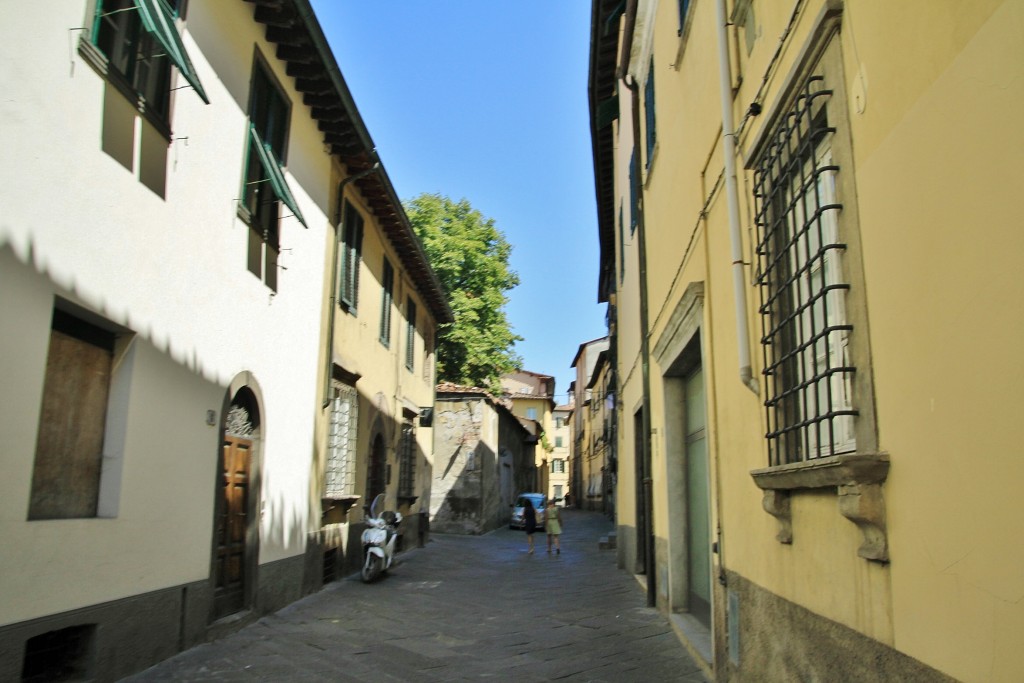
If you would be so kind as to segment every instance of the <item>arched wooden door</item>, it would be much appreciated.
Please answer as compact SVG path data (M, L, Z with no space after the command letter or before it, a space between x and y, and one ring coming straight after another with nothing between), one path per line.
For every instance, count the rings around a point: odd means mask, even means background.
M223 484L217 526L215 609L217 617L240 611L245 605L245 558L250 458L252 441L226 435L223 445Z
M254 441L250 438L256 429L249 412L236 397L228 414L222 446L220 493L217 503L215 543L214 580L214 619L235 613L247 607L248 582L247 541L249 535L252 457Z

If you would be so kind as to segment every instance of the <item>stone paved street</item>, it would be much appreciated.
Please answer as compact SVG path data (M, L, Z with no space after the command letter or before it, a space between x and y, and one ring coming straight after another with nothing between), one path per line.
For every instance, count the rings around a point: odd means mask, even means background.
M543 535L538 533L536 554L527 555L525 533L504 528L480 537L434 535L425 548L408 550L385 578L366 586L356 576L342 580L220 641L197 647L126 680L137 681L473 681L486 680L526 683L532 681L680 681L696 683L706 680L679 642L665 616L644 606L646 596L633 577L615 567L615 550L599 550L598 539L612 528L601 514L569 510L564 513L563 553L547 555Z

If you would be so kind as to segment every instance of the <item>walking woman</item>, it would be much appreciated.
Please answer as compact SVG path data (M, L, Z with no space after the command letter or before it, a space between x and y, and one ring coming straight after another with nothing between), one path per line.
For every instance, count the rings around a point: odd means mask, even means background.
M553 539L556 554L560 554L560 545L561 523L560 512L553 499L548 499L545 515L545 524L547 535L547 552L551 553Z
M536 511L533 506L532 501L528 498L524 497L523 516L525 531L528 538L529 555L534 553L534 540L533 536L536 530L537 522Z

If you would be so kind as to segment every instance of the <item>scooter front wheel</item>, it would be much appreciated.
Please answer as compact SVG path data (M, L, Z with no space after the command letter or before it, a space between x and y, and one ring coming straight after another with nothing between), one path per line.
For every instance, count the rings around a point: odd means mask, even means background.
M362 580L367 583L373 581L381 573L383 566L383 559L376 554L370 553L367 557L362 569Z

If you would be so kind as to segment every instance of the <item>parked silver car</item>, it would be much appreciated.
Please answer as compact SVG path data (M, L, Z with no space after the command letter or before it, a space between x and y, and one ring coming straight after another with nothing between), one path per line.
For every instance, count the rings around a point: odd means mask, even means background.
M541 493L520 493L512 507L512 514L509 526L510 529L525 528L523 514L526 499L529 499L533 506L536 513L537 525L537 530L544 530L544 519L546 503L546 495Z

